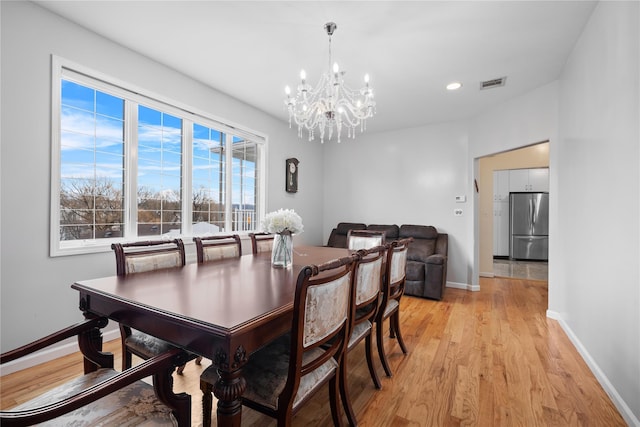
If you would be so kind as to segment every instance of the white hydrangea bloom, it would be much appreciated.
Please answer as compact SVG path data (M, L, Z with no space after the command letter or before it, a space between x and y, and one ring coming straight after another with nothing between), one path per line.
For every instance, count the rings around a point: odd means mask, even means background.
M301 217L291 209L279 209L278 211L272 212L266 215L262 224L262 229L269 233L284 233L288 232L292 234L298 234L302 232L304 228Z

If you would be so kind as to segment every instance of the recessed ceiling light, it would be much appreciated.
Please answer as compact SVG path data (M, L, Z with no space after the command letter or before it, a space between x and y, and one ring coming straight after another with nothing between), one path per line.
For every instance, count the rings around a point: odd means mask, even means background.
M462 83L458 82L453 82L449 84L446 87L447 90L451 90L451 91L460 89L462 87Z

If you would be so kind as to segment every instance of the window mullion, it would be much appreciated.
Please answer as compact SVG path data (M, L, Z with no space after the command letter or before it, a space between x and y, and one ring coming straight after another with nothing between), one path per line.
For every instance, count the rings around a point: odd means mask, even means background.
M183 119L182 122L182 178L181 182L182 200L182 234L189 236L193 235L193 202L192 166L193 156L193 122L189 120Z
M225 165L225 230L230 232L233 231L232 222L233 209L232 205L233 167L233 136L228 133L224 133L224 139Z
M124 174L125 202L125 228L124 237L128 239L132 239L136 238L138 234L137 229L137 186L138 164L138 104L129 100L125 100L125 169Z

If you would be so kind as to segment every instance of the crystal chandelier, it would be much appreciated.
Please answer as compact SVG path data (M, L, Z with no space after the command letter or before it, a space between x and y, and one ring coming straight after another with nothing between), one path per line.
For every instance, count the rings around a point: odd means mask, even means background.
M364 75L364 86L358 90L353 90L346 86L344 80L345 71L340 71L337 63L334 63L331 72L331 37L337 28L336 23L328 22L324 27L329 37L329 70L323 74L317 86L313 88L306 82L306 74L303 69L300 74L301 81L297 88L295 98L291 94L291 90L288 85L285 90L287 96L284 102L289 112L289 126L291 127L293 121L298 125L298 136L302 137L303 128L307 130L309 141L314 139L316 128L320 136L320 142L324 143L325 133L330 141L335 130L337 137L337 141L340 142L342 128L347 127L347 137L355 138L355 132L358 125L362 133L366 127L366 120L374 115L376 103L373 98L373 92L369 84L369 74Z

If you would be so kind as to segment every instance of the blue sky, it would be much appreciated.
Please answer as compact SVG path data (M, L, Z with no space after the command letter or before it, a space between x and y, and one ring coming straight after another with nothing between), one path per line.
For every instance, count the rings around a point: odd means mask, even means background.
M68 81L62 80L61 141L61 173L63 188L66 179L108 179L118 188L122 188L124 153L124 101L120 98ZM181 178L181 137L182 119L143 105L138 106L138 184L155 193L163 194L167 197L175 197L180 194ZM219 148L222 136L219 131L194 123L192 188L196 191L202 188L208 189L212 199L218 200L218 190L220 186L220 168L224 168L224 162L220 162ZM232 202L239 205L241 192L240 181L243 181L245 203L254 204L255 166L252 162L244 162L244 176L240 177L240 159L233 158L233 173ZM234 136L234 143L242 140Z

